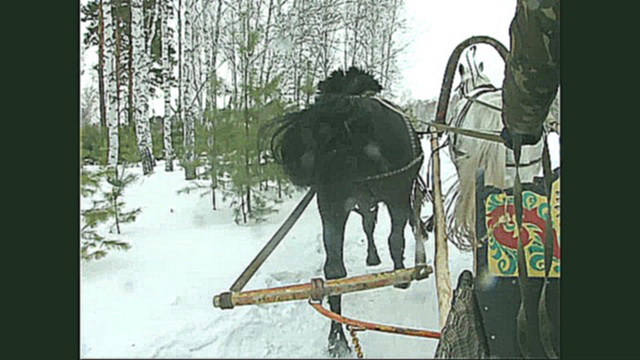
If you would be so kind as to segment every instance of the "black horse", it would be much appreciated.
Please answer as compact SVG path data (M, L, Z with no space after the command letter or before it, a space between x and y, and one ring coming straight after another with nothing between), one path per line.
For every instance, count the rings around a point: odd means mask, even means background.
M323 227L323 238L326 257L324 272L327 279L344 278L347 274L343 260L343 245L345 226L349 213L353 210L360 214L368 242L367 266L379 265L380 261L373 239L379 201L387 205L392 221L392 230L388 240L394 269L404 269L403 261L405 244L404 231L408 219L414 226L412 193L424 155L418 137L409 121L396 106L385 100L372 96L382 90L380 84L368 73L353 67L346 72L336 70L325 80L318 84L318 93L315 104L302 111L288 114L276 121L276 130L271 140L272 152L294 184L313 187L317 193L317 201ZM350 351L341 323L332 321L329 337L329 351L332 356L341 356ZM332 312L341 313L341 296L330 296L329 302ZM407 288L409 284L400 284L399 288Z

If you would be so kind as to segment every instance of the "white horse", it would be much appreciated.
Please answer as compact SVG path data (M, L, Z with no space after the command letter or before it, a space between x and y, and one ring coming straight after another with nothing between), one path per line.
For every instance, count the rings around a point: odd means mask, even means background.
M456 167L458 178L447 194L448 238L459 248L469 250L475 245L475 178L477 169L484 169L484 177L485 185L489 185L502 189L513 187L515 176L515 162L513 152L502 144L451 133L449 137L449 148L451 157ZM483 62L477 64L475 58L476 46L471 46L463 55L458 68L461 80L451 99L446 123L453 127L479 130L499 134L503 127L501 118L502 98L502 91L494 86L483 72ZM522 183L532 182L534 177L542 174L542 157L543 145L542 140L531 146L523 146L520 164L520 177ZM559 131L559 119L551 112L545 123L545 129Z

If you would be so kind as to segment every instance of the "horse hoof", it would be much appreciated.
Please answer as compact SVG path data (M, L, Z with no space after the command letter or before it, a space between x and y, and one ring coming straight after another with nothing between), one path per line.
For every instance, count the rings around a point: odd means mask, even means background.
M352 351L344 338L343 338L338 341L329 344L328 348L328 352L331 357L336 358L350 357Z
M394 285L394 287L400 289L405 290L409 288L410 284L410 282L406 282L408 283L403 283Z
M369 266L376 266L380 264L381 262L380 258L379 258L378 254L372 254L374 255L369 254L367 257L366 261L366 265Z

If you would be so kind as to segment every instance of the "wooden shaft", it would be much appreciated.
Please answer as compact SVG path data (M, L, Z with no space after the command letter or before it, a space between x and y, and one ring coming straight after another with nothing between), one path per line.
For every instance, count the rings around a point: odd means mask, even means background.
M498 134L480 130L472 129L459 128L435 122L423 121L418 122L432 127L439 131L446 131L461 135L475 138L488 141L497 142L505 145L505 140ZM434 132L428 131L423 131L419 134L432 133Z
M446 233L446 218L444 209L440 176L440 161L438 151L439 146L437 135L431 134L431 143L433 170L435 233L436 233L435 256L436 285L439 305L440 327L443 328L451 306L452 292L448 259L448 253ZM440 96L437 105L435 123L439 123L438 130L442 131L445 123L455 71L459 58L465 48L474 44L483 43L493 46L505 61L508 54L506 47L493 38L485 36L474 36L463 41L455 48L448 61L442 83ZM487 140L503 142L500 137L492 134L484 134L467 132L466 136L481 135Z
M337 295L405 283L425 278L433 271L430 266L422 266L412 268L347 278L324 281L320 279L314 279L311 283L248 291L244 292L227 292L214 296L213 301L214 307L226 309L238 306L279 302L308 299L315 293L316 297L321 298L325 296ZM319 287L313 287L314 281L319 282Z
M249 265L234 283L229 290L235 292L241 291L258 269L277 246L299 218L314 196L316 192L312 189L307 192L307 193L286 220Z
M446 220L443 201L442 188L440 176L440 161L438 147L439 147L437 135L433 134L431 137L431 141L433 172L433 189L434 193L433 198L435 222L435 262L436 286L438 299L440 330L444 327L451 306L452 294L452 289L450 277L447 242L446 231Z

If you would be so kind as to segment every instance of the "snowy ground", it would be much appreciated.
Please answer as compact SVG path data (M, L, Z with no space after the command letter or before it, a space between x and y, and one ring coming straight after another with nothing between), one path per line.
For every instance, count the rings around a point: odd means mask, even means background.
M142 177L125 192L126 207L142 207L142 212L137 221L123 226L123 237L131 242L132 248L125 252L112 252L100 260L81 264L81 357L86 358L256 358L260 357L291 358L319 358L328 356L325 351L330 321L320 315L303 301L243 307L223 311L212 306L213 295L226 291L293 209L304 193L295 193L265 225L238 226L234 224L231 210L223 205L219 211L210 211L210 199L195 193L177 195L176 191L186 186L183 171L165 172L163 163L159 162L153 175ZM314 277L321 277L324 258L319 213L314 199L284 240L247 285L246 290L307 282ZM438 330L438 316L434 276L412 284L408 290L388 288L343 295L343 314L354 318L404 326ZM386 208L381 207L375 237L382 263L374 268L365 266L366 243L359 216L354 214L349 218L345 236L345 264L350 276L392 270L392 264L386 243L391 226ZM365 356L377 358L427 358L433 355L438 341L368 331L359 334ZM471 255L450 247L451 282L455 286L460 271L472 267ZM405 266L413 265L414 239L407 225L406 235ZM454 169L447 156L443 156L443 177L451 181ZM433 258L433 236L427 243L428 258ZM555 167L558 163L557 138L552 149ZM141 168L132 168L134 172L141 173Z

